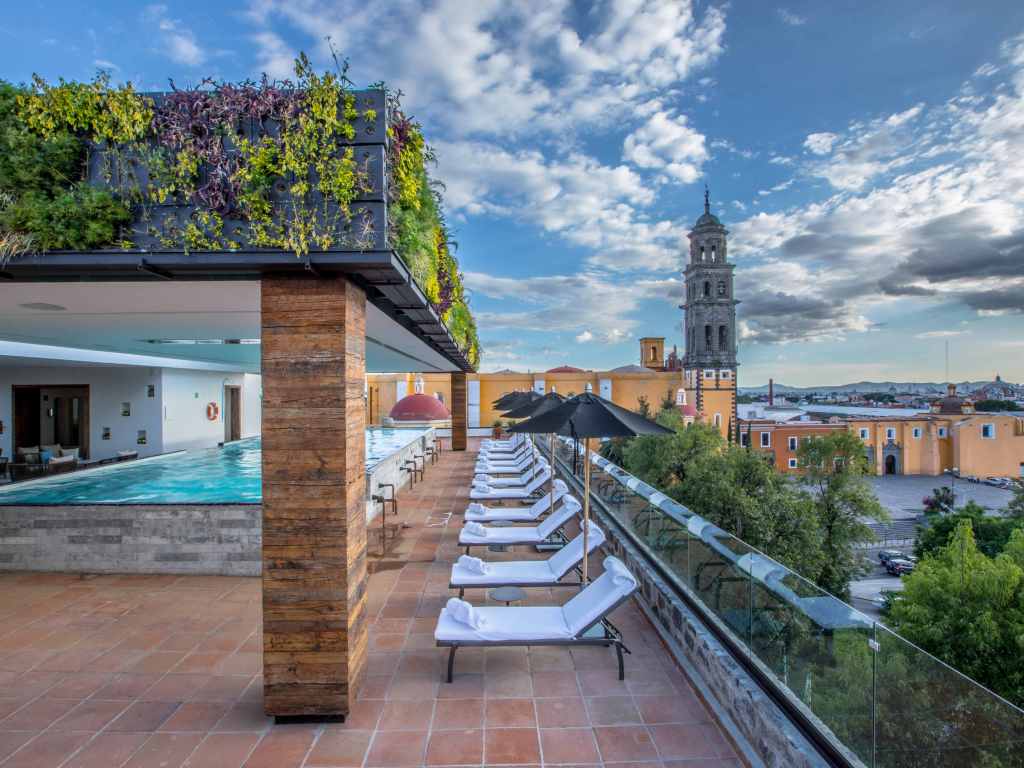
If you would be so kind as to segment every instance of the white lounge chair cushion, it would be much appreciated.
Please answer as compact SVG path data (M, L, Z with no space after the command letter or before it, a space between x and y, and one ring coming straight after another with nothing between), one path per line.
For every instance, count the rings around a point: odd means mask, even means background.
M479 473L474 476L474 483L482 484L486 484L492 487L510 487L523 486L527 484L540 473L547 469L547 464L539 462L535 467L530 467L525 471L509 477L499 477L489 474Z
M481 607L474 609L482 622L482 628L475 629L456 620L448 611L447 607L441 611L435 631L435 640L447 643L470 643L479 642L499 644L503 642L557 641L575 638L609 612L637 588L637 581L617 558L609 557L604 560L605 573L561 607Z
M459 539L460 545L475 544L489 544L496 545L522 543L540 543L568 522L580 510L580 503L573 497L569 496L560 508L537 526L488 527L474 522L467 523L460 532Z
M495 642L511 641L515 642L571 639L572 635L561 607L525 607L483 606L475 609L484 623L483 629L476 630L456 620L442 609L435 632L435 640L452 643Z
M524 499L529 497L550 479L550 469L545 467L543 471L533 478L528 485L522 488L509 488L491 487L488 483L474 480L469 497L474 500L485 499Z
M465 515L465 521L488 522L497 521L528 522L536 520L545 512L549 510L551 501L551 493L547 493L529 507L496 507L492 508L478 502L471 503L467 508ZM554 501L556 505L568 492L566 484L560 479L555 479L554 484Z
M555 584L582 560L583 538L582 533L547 560L509 561L485 563L486 571L481 573L469 560L480 560L462 555L453 566L450 579L451 584L458 587L487 586L498 586L507 584L532 585ZM592 553L605 542L605 535L597 525L591 522L589 531L588 546Z

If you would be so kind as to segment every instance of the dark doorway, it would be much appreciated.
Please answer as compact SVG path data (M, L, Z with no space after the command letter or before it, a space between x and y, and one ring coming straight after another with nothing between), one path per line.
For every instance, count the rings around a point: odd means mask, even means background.
M39 387L20 387L16 386L13 391L14 411L13 453L16 457L18 448L36 446L40 445L40 411L41 395Z
M235 441L241 439L241 388L237 386L225 386L225 412L224 417L225 441Z
M893 475L897 473L897 461L895 455L889 455L885 457L885 475Z

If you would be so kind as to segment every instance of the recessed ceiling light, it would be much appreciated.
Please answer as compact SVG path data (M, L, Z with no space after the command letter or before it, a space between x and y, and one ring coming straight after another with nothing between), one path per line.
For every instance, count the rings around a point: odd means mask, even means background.
M152 344L187 345L256 345L260 344L260 339L145 339L144 342Z
M25 303L18 305L22 308L45 311L66 311L67 308L63 306L44 302L32 302L30 303Z

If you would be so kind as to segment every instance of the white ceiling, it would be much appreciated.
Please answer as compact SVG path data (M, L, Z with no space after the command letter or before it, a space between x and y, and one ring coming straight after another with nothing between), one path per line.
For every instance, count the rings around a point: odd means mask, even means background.
M153 344L149 339L256 339L260 338L259 283L246 281L162 281L141 283L116 282L0 283L0 340L153 357L197 361L234 370L260 372L259 345L215 344L191 345ZM366 315L366 352L367 372L449 371L456 370L450 362L369 302ZM36 350L28 354L13 347L0 351L0 363L40 365ZM65 308L54 310L24 307L28 304L47 304Z

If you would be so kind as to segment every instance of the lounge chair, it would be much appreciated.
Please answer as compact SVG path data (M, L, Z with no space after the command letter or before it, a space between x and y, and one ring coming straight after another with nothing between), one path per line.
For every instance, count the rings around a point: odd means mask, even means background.
M521 456L515 459L492 459L485 457L479 457L476 462L475 467L477 472L505 473L520 472L530 465L537 457L537 452L533 451L525 451Z
M561 507L536 526L515 526L501 527L485 526L479 523L468 522L459 533L459 545L465 547L467 555L471 546L503 546L533 544L541 544L561 529L570 520L577 515L581 505L577 502L573 504L564 503Z
M481 451L511 452L516 450L526 443L525 436L517 434L506 440L500 440L486 439L481 442Z
M465 521L482 523L500 521L525 523L537 521L544 513L551 511L552 506L552 496L551 492L546 492L538 500L528 507L489 507L478 502L471 503L467 508L464 514ZM557 478L554 482L554 506L569 493L565 482ZM566 504L571 499L572 503L579 504L574 498L568 497Z
M459 598L463 596L466 588L493 588L505 586L534 587L569 586L579 586L580 581L561 581L567 574L579 565L583 558L583 536L582 532L547 560L485 562L463 554L452 567L449 587L459 589ZM591 521L588 539L588 551L592 552L603 544L605 537L603 531Z
M482 483L492 487L510 487L525 486L539 473L550 466L547 461L542 458L535 463L527 466L525 470L509 476L499 476L482 473L475 474L473 480L474 485Z
M525 487L503 487L493 486L487 481L474 479L470 493L471 500L511 500L515 499L524 500L528 499L535 494L542 492L542 487L550 480L551 474L550 467L545 466Z
M475 607L457 598L451 598L440 614L435 631L436 646L450 648L446 681L452 683L455 653L461 647L541 646L614 646L617 652L619 679L624 679L624 653L630 653L622 641L621 634L606 617L633 594L639 584L619 559L608 556L604 561L605 572L562 607L513 607L491 606Z

